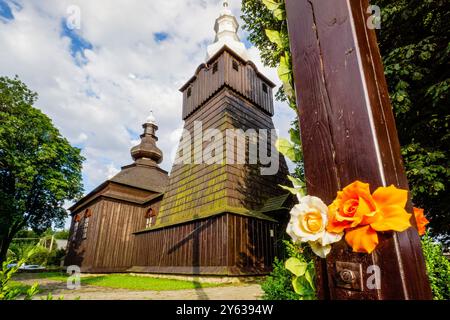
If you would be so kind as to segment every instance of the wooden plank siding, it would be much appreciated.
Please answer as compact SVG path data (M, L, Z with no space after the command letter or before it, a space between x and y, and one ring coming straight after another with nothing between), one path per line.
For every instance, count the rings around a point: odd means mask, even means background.
M190 115L217 93L222 87L227 86L255 104L262 110L272 116L273 114L273 106L272 93L273 83L259 73L255 65L251 62L245 61L226 49L221 55L212 58L207 64L203 64L198 67L195 76L185 85L180 90L183 94L183 120L187 119ZM216 62L218 67L217 72L213 72L213 66ZM233 62L237 63L238 70L233 69ZM267 86L267 92L263 92L263 84Z
M194 221L151 231L142 232L135 234L136 249L133 258L133 267L128 270L134 272L216 275L252 275L265 274L271 271L273 260L276 254L274 238L270 236L270 229L275 231L276 223L230 214L222 214L211 218Z
M82 231L85 217L81 219L77 232L74 234L74 223L72 222L70 231L71 237L69 240L68 251L66 256L65 265L76 265L80 266L83 272L115 272L124 271L132 266L133 257L135 256L138 249L133 232L144 229L146 221L145 214L150 207L158 211L160 202L156 202L145 206L139 206L135 204L113 199L100 199L90 204L88 208L91 212L88 231L86 239L82 239Z

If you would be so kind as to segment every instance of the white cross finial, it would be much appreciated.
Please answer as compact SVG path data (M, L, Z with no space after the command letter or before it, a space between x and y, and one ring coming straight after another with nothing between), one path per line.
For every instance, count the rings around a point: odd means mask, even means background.
M146 120L147 123L156 124L156 120L153 114L153 112L151 109L149 117Z

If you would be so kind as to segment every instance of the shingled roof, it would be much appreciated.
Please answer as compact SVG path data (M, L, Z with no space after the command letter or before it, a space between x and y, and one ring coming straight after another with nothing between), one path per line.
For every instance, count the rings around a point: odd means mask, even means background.
M158 167L147 166L141 165L132 164L123 168L117 175L110 179L110 181L154 192L160 193L164 193L166 187L168 182L168 173L164 170Z
M143 123L144 133L142 134L140 143L131 149L131 155L134 161L132 164L122 167L121 171L110 179L105 181L77 202L69 209L72 213L101 196L124 201L129 201L140 204L144 203L155 197L161 196L165 191L169 180L167 171L161 169L158 165L162 160L163 155L161 151L156 145L157 137L155 133L158 128L152 115ZM129 191L124 191L123 186L148 191L148 192L140 192L138 197L135 195L130 198ZM116 190L118 185L122 186L122 191L111 191L115 186Z
M266 201L264 205L264 206L258 211L262 213L271 212L284 209L288 210L290 209L286 203L290 195L289 193L283 195L270 198Z

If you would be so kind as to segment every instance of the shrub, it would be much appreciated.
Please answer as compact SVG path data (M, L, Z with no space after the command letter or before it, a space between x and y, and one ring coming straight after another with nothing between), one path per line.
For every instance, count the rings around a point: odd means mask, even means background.
M23 242L14 242L10 245L9 250L7 256L10 259L14 261L18 261L24 258L28 255L28 253L34 250L35 246L33 243Z
M47 262L50 256L50 254L49 250L42 246L36 246L33 253L30 257L27 262L27 264L40 265L47 265Z
M55 232L54 237L55 235L55 239L60 239L67 240L69 237L69 230L63 230Z
M299 300L300 296L295 292L292 286L292 276L291 272L286 269L284 265L284 261L282 261L276 258L273 264L273 270L266 280L262 285L262 289L264 292L263 299L268 300Z
M14 260L8 259L2 263L0 271L0 300L13 300L17 299L20 295L24 293L22 288L15 286L10 284L10 281L13 276L25 262L33 253L33 251L29 251L26 257L22 258L15 266L9 267L9 266ZM38 284L36 283L28 289L25 293L24 300L29 300L38 293Z
M58 250L53 250L49 255L47 262L47 265L50 266L60 266L61 262L65 255L65 250L63 249L56 249Z
M422 246L428 275L434 299L437 300L450 300L450 262L443 254L442 248L440 244L433 241L433 239L427 234L422 237Z
M292 280L296 277L285 267L285 261L289 258L296 258L302 262L311 263L313 260L313 254L308 246L294 245L291 240L283 240L283 250L281 259L275 258L273 265L273 270L262 285L262 289L264 292L263 299L268 300L291 300L314 299L315 297L310 295L309 297L302 296L294 291Z

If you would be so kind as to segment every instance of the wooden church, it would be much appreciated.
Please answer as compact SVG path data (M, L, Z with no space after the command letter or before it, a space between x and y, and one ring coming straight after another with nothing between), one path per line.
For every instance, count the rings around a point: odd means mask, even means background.
M268 164L259 160L255 163L215 163L177 162L173 165L170 176L158 166L162 159L162 152L157 148L156 125L154 118L150 117L143 126L145 131L141 136L141 143L130 150L134 163L125 167L115 176L102 184L70 208L72 217L70 239L65 265L80 265L82 272L129 272L235 276L240 275L261 275L270 271L277 249L278 240L284 230L281 222L285 222L291 199L278 184L288 184L286 178L288 171L284 158L280 155L279 168L275 174L262 175L260 169ZM202 132L214 128L226 137L227 130L274 129L272 118L274 112L272 95L273 83L258 71L255 65L248 59L246 49L237 36L238 23L228 7L228 2L224 1L223 8L215 23L216 41L209 46L206 61L198 67L194 75L180 90L183 95L182 112L185 130L194 136L196 123L202 123ZM178 157L189 147L191 161L197 155L192 143L183 139L179 143ZM237 156L237 145L226 140L223 144L223 153ZM274 146L258 144L258 149L267 148L267 154L273 153ZM251 157L248 138L246 139L245 160ZM202 140L201 145L204 149L211 141Z

